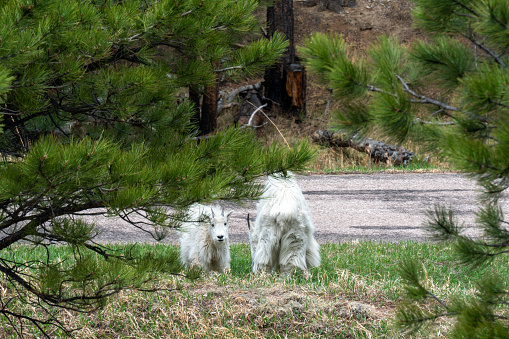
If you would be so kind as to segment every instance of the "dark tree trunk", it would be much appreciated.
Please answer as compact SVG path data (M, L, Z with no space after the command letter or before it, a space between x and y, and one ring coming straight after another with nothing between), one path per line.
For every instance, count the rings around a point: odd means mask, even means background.
M200 107L201 103L200 102L201 96L199 92L195 87L191 86L189 86L189 99L194 105L194 112L191 121L195 126L199 127L200 125L201 116L200 111Z
M281 33L285 36L289 43L289 47L284 55L278 63L266 71L264 84L265 90L265 97L280 105L283 111L295 113L305 111L305 69L299 63L295 53L294 38L294 25L293 0L276 0L273 6L267 8L267 17L268 33L271 37L276 31Z
M200 127L200 134L205 135L210 133L214 131L217 127L217 118L219 90L219 84L217 80L214 84L205 87L201 112Z

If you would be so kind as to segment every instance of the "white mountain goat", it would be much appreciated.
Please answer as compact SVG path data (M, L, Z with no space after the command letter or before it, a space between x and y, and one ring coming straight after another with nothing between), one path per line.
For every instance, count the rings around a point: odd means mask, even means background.
M288 172L286 178L281 174L269 175L263 195L257 205L257 216L254 226L250 225L248 215L249 236L253 263L252 268L254 273L261 271L279 270L285 276L295 269L301 269L307 276L309 268L320 265L319 245L314 237L314 227L309 207L293 173Z
M225 217L224 209L218 206L212 207L199 204L194 204L189 209L188 214L191 221L183 223L182 230L180 237L180 244L181 262L187 267L197 265L207 272L213 271L222 272L230 267L230 253L228 233L228 219L233 211L228 212Z

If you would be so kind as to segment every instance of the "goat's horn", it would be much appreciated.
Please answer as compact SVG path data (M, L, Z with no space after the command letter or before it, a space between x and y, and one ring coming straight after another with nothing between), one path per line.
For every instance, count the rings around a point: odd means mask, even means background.
M215 218L215 216L213 208L211 206L211 209L212 217Z
M250 228L250 221L249 214L248 212L247 217L248 228L250 231L251 226Z
M224 209L222 206L221 210L222 210L221 216L224 217Z

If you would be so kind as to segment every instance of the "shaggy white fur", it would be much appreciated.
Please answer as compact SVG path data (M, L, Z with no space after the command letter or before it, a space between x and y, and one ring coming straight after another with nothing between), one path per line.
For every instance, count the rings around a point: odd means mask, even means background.
M288 172L286 178L281 174L276 174L268 177L264 192L257 206L257 216L254 226L250 228L249 235L253 262L252 267L253 272L278 270L284 275L288 274L293 270L298 269L302 270L307 274L309 268L320 265L319 245L314 238L315 231L309 207L293 173Z
M224 210L218 206L212 207L199 204L194 204L189 209L189 215L190 221L183 224L180 236L180 244L181 262L187 267L197 265L207 272L213 271L222 272L230 267L230 252L228 234L228 221L229 217L233 211L228 212L225 217Z

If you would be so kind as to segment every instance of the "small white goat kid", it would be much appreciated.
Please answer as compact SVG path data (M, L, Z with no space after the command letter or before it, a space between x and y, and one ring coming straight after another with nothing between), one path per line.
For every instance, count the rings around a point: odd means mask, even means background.
M188 267L197 265L207 272L213 271L222 272L230 267L230 252L228 234L228 219L233 211L228 212L225 217L224 209L218 206L212 207L199 204L194 204L189 209L189 214L190 221L183 224L180 236L180 246L181 260L183 264Z
M249 225L249 217L248 215L249 235L253 263L252 268L254 273L261 271L279 270L285 276L295 269L303 270L307 276L308 269L320 265L319 245L313 236L315 231L309 207L293 173L288 172L286 178L281 174L269 175L263 195L257 205L257 216L254 226Z

